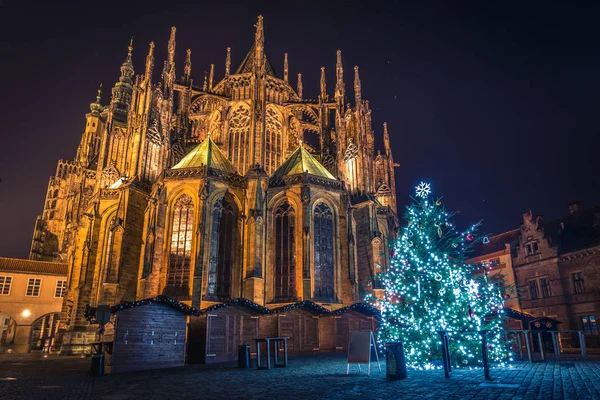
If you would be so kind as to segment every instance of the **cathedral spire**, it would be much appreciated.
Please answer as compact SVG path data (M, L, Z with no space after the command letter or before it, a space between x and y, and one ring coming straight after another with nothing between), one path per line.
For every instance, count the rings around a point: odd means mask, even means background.
M303 90L302 79L302 75L303 74L299 73L298 74L297 91L298 95L302 101Z
M229 77L230 73L231 63L231 48L229 47L227 47L227 52L225 64L225 78Z
M288 82L289 69L288 62L288 53L284 53L284 81L287 82Z
M321 99L322 101L326 101L327 99L326 86L325 67L323 66L322 65L321 70L320 87Z
M254 48L255 52L254 61L254 71L262 75L264 71L264 34L263 19L262 15L258 15L258 20L255 26L256 27Z
M335 97L336 101L343 106L345 93L344 92L343 69L341 53L341 50L337 50L336 69L336 78Z
M186 60L184 64L184 75L183 79L184 83L189 84L191 77L191 49L187 49L186 54Z
M354 84L355 100L355 104L357 108L361 103L361 83L359 75L359 67L355 65L354 70Z
M153 41L151 41L149 47L149 51L147 57L146 56L145 71L144 78L147 83L151 81L153 68L154 66L154 49L155 45Z
M384 142L385 152L387 157L390 158L391 154L391 151L389 137L388 131L387 122L384 122L383 124L384 136Z
M212 91L213 87L214 75L214 69L215 65L211 63L210 68L209 81L208 86L208 90L211 91Z
M168 59L169 67L174 69L175 60L175 53L176 43L175 39L176 33L176 27L172 25L171 29L170 38L168 44Z

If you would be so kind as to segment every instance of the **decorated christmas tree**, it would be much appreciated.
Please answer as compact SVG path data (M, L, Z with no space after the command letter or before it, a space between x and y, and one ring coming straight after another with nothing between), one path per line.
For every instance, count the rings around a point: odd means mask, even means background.
M429 183L421 183L416 189L416 197L405 213L406 222L392 251L391 267L378 277L384 288L384 298L376 300L382 311L382 323L379 334L380 343L403 342L407 364L415 368L432 368L442 359L440 331L453 331L449 335L451 362L455 365L476 365L481 363L481 335L476 332L456 332L488 330L488 356L491 361L503 361L506 356L506 348L503 344L503 313L504 291L501 282L489 276L485 267L466 264L467 254L480 239L476 234L479 223L472 226L464 232L458 231L452 221L453 213L446 210L440 198L436 199L432 196Z

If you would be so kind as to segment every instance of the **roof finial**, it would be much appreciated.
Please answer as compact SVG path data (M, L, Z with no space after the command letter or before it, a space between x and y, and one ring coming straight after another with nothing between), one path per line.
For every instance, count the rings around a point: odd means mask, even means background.
M345 91L343 77L343 68L341 54L341 50L337 50L336 57L336 78L335 97L336 101L343 106L344 102Z
M227 47L227 52L225 64L225 76L226 78L229 77L230 73L231 59L231 48L229 47Z
M214 73L214 64L211 64L210 67L210 71L208 89L210 91L212 91L213 87Z
M207 90L207 88L208 84L207 86L208 73L205 71L203 86L203 91L206 92Z
M176 43L175 39L176 33L176 27L172 25L171 29L170 38L168 44L168 61L170 66L174 66L174 62Z
M356 105L357 108L361 103L361 83L359 75L359 67L355 65L354 70L355 74L354 81L355 101Z
M254 47L255 47L254 66L256 72L262 75L264 71L263 65L264 63L264 34L263 19L262 15L258 15L258 20L256 24L255 42Z
M101 97L102 88L102 84L101 82L99 88L97 91L96 101L90 104L90 108L91 112L95 115L99 114L102 109L102 107L100 103Z
M321 70L320 87L321 95L321 99L322 101L326 101L327 99L326 86L325 67L323 66L322 65Z
M145 77L146 82L151 82L151 77L154 65L154 54L153 56L155 45L153 41L151 41L149 47L149 51L147 57L146 56L145 74L144 79Z
M288 82L289 67L288 64L288 53L284 53L284 81L287 82Z
M96 101L99 105L100 103L101 96L102 90L102 85L104 84L100 83L99 88L97 91L97 94Z
M303 91L302 78L302 74L298 72L297 92L299 97L302 99Z
M191 72L191 49L187 49L186 54L186 60L184 64L184 79L183 79L185 83L189 83L190 82Z

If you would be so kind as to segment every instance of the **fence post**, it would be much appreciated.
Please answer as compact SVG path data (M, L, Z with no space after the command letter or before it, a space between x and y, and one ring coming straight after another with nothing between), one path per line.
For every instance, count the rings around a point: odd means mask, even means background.
M439 331L438 333L440 334L442 342L442 352L443 360L444 374L445 378L450 378L449 363L447 348L446 333L445 331Z
M529 362L533 362L532 357L530 341L529 332L531 331L524 331L525 340L526 342L526 346Z
M557 335L558 335L558 333L553 331L551 332L552 336L553 344L554 355L556 360L558 360L560 355L560 350L558 344L559 343Z
M486 380L492 380L491 376L490 376L488 360L487 342L487 338L486 336L488 331L484 330L483 330L479 332L481 336L482 355L483 361L484 376Z
M541 357L542 361L546 361L546 360L543 341L542 336L542 332L537 332L538 340L540 349Z
M587 355L587 351L586 347L585 336L582 331L578 331L579 334L580 344L582 359L585 360Z

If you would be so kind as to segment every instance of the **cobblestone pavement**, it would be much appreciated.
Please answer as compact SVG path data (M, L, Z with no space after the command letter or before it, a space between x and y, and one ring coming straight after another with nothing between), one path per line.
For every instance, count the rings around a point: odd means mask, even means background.
M96 378L89 378L90 359L52 356L38 359L0 358L0 399L106 399L110 400L149 399L325 399L432 399L600 399L600 360L587 361L567 360L559 362L535 363L517 362L508 368L491 368L492 382L484 382L482 370L454 370L451 379L445 379L442 371L409 371L408 379L401 381L386 381L384 372L379 373L376 364L372 364L371 375L367 377L365 367L361 373L352 365L350 376L346 375L345 357L341 355L320 355L291 358L288 368L267 370L240 370L236 368L190 365L180 368L112 375ZM16 378L16 380L3 380L3 378Z

